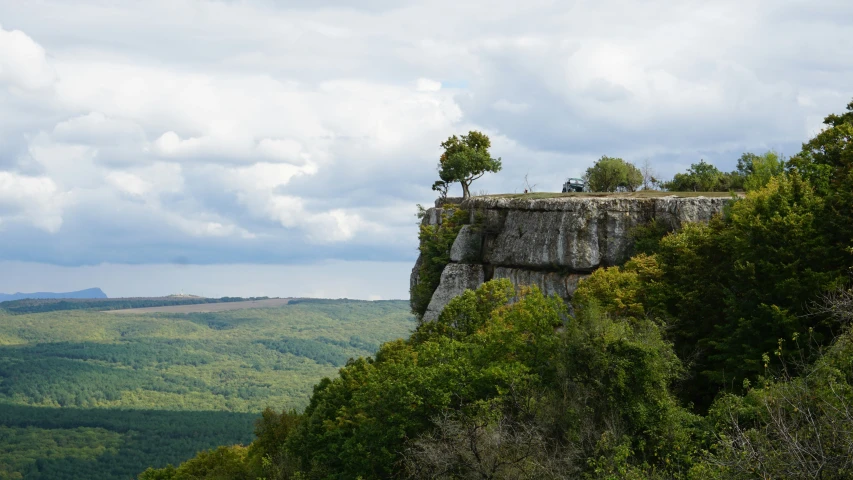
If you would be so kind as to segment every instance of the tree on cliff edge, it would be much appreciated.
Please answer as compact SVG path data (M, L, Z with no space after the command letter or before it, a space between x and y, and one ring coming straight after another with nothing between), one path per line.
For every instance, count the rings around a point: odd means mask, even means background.
M438 168L441 181L445 183L460 182L463 190L463 199L470 198L470 184L475 180L481 177L487 172L499 172L502 166L500 158L492 158L488 150L490 146L490 140L487 135L477 131L471 131L466 135L450 137L440 145L444 150L440 158Z

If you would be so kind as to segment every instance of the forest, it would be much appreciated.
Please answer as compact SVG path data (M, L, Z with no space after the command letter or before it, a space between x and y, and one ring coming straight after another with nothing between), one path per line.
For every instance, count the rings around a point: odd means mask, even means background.
M406 301L301 300L276 308L249 309L210 313L105 314L80 301L61 311L61 303L44 301L52 310L41 313L20 313L14 301L12 310L0 309L0 479L15 478L131 479L147 467L181 463L200 451L222 444L251 443L254 421L267 406L305 408L314 384L346 364L347 360L373 354L383 342L408 335L415 324ZM27 305L45 308L35 300Z
M775 163L771 156L743 155L744 193L708 224L692 224L672 233L655 224L634 231L636 255L623 265L598 270L580 284L569 305L534 288L515 287L505 279L488 282L451 300L435 322L420 322L409 338L383 343L376 355L350 360L336 374L317 383L306 409L266 409L256 424L252 444L225 446L203 452L181 465L143 471L139 479L471 479L744 479L797 478L845 479L853 477L853 288L853 101L844 113L826 116L824 128L777 168L750 168L749 162ZM430 276L446 257L449 237L464 219L448 209L445 223L421 226L422 253L432 258L420 272ZM703 167L684 175L699 178L709 170Z

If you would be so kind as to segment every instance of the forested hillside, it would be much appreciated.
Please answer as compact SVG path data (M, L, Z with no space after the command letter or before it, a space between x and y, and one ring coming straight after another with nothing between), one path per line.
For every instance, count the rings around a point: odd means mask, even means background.
M694 224L672 233L653 225L634 231L636 255L623 265L598 270L579 284L570 309L557 297L545 297L537 288L516 288L506 279L494 280L451 300L435 322L422 322L408 339L384 343L375 356L356 359L317 385L305 410L265 411L251 446L225 446L203 453L179 466L143 472L141 479L451 479L703 479L853 479L853 287L853 101L844 114L827 116L824 129L776 171L744 168L746 193L708 224ZM450 212L453 222L422 226L422 233L436 238L422 254L442 260L450 247L440 229L459 228Z
M407 336L415 324L405 301L301 300L279 308L251 309L211 313L123 315L78 309L78 302L71 302L70 309L19 315L20 309L0 310L0 478L88 478L130 478L148 466L182 462L199 451L218 445L251 442L254 421L266 406L304 408L314 385L322 377L331 375L349 359L373 354L384 341ZM58 303L24 305L48 305L57 309Z

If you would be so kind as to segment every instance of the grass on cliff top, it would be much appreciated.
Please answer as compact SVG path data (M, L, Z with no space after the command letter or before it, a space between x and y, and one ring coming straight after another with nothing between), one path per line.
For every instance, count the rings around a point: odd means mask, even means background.
M640 191L636 192L571 192L567 193L553 192L545 192L502 194L484 195L475 198L499 198L522 199L544 199L570 197L589 198L655 198L671 196L680 197L731 197L732 192L685 192L651 191Z

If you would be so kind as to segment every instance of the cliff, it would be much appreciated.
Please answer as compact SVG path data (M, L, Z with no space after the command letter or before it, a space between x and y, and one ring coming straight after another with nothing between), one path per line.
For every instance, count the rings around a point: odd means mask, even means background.
M555 293L569 301L579 281L597 268L621 264L631 256L633 243L629 232L635 227L655 220L677 230L684 222L707 222L715 214L721 212L730 197L682 197L676 196L646 197L626 196L559 196L552 198L530 199L526 198L476 197L461 203L460 207L470 212L470 222L461 229L452 246L451 261L443 270L440 282L423 317L425 321L433 321L450 299L491 279L508 278L516 285L536 285L546 294ZM423 224L435 224L441 221L441 208L430 208L423 219ZM418 282L419 258L412 272L411 286Z

